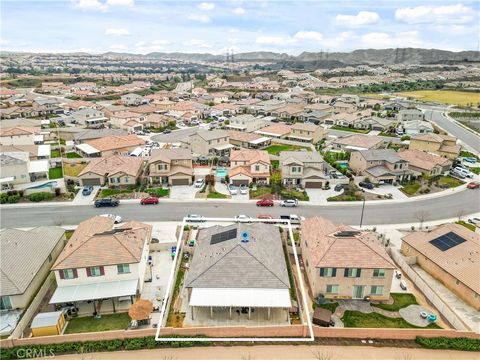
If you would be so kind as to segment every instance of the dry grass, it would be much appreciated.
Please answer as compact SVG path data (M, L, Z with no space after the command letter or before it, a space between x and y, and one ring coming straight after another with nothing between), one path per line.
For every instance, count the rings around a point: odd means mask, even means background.
M407 97L411 97L415 98L419 100L428 101L433 101L442 103L462 106L466 106L471 103L475 105L480 102L480 94L473 92L468 92L445 90L417 90L419 91L404 92L396 93L396 95Z
M87 164L83 164L77 163L79 164L71 163L72 164L64 162L64 170L65 176L70 176L75 177L85 168Z

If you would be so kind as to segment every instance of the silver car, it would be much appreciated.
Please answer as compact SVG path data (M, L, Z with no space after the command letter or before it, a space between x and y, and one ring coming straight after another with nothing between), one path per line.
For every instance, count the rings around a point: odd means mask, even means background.
M298 205L298 200L294 199L289 199L287 200L283 200L280 202L280 206L285 207L297 207Z

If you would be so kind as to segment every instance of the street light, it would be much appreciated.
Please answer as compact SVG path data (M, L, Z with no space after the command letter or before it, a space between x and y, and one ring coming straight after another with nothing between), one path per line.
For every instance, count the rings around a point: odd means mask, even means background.
M361 212L360 225L359 227L361 228L363 223L363 219L365 206L365 192L362 188L363 197L362 210Z

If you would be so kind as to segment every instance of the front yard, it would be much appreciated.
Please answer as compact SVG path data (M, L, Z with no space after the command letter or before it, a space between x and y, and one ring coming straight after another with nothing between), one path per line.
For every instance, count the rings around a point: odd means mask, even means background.
M147 196L147 195L159 197L159 198L164 197L168 197L171 189L155 188L148 188L144 189L132 188L126 188L124 189L103 189L99 192L98 198L107 198L113 196L122 199L133 199L131 198L138 199Z
M209 191L207 195L207 198L218 199L224 199L228 198L228 196L224 194L220 193L216 191Z
M296 199L299 201L309 201L309 198L307 193L303 190L304 191L300 191L293 189L282 189L280 192L281 197L284 199Z
M457 187L465 183L463 181L450 176L441 176L437 177L430 178L426 177L421 177L415 180L410 181L402 184L402 188L400 190L404 193L409 196L415 196L429 193L433 193L441 191L447 189Z
M67 326L65 330L65 334L108 331L111 330L118 330L127 329L128 326L131 320L128 313L116 313L118 314L102 315L100 319L97 319L91 316L85 317L79 317L73 318L69 321Z

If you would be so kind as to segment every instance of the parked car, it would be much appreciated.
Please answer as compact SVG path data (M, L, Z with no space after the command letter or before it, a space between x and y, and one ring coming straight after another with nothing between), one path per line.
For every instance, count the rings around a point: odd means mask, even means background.
M110 214L101 214L100 216L112 219L113 221L114 219L114 223L117 224L122 222L122 217L118 215Z
M359 183L359 186L366 189L374 189L374 185L372 183L363 181Z
M202 216L198 214L188 214L186 217L186 221L189 222L202 222L206 221L203 216Z
M304 217L293 214L289 215L282 215L281 214L280 219L289 220L292 225L299 224L300 224L301 220L302 221L306 219ZM289 222L284 222L287 223Z
M334 187L334 191L338 192L343 190L343 186L342 184L338 184Z
M239 188L240 194L244 195L248 194L248 190L249 190L247 186L245 184L241 184Z
M163 132L163 134L170 134L172 131L169 129L165 129Z
M460 175L460 174L467 178L473 178L474 176L474 174L468 170L459 166L458 166L453 169L453 172Z
M274 206L274 204L273 200L267 199L266 198L261 200L260 200L256 202L257 207L258 206L265 207L270 207Z
M196 180L194 185L195 185L196 188L202 188L204 185L204 179L202 178L203 179L198 179Z
M231 195L235 195L238 194L238 190L237 187L232 184L229 184L228 187L228 189Z
M400 286L402 290L406 291L407 289L407 285L405 281L406 280L401 279L403 280L400 280Z
M273 216L266 214L260 214L256 217L259 219L268 220L273 219ZM264 223L271 224L275 223L276 222L264 221Z
M158 197L152 196L148 196L150 197L145 197L140 200L140 204L142 205L153 204L155 205L159 203L159 201Z
M294 199L289 199L287 200L283 200L280 202L280 206L285 207L297 207L298 205L298 200Z
M94 207L105 207L107 206L114 207L118 206L120 202L118 199L114 198L103 198L95 201L94 205L96 206Z
M85 186L82 190L82 195L84 196L88 196L92 193L93 189L93 186Z
M238 222L251 222L252 218L250 216L241 214L242 215L239 215L235 216L235 221Z
M469 223L474 224L480 224L480 218L476 217L472 217L474 218L469 218L468 221Z
M475 164L477 161L478 160L474 157L465 157L464 156L463 161L473 164Z
M480 182L470 182L467 186L468 189L475 189L480 188Z

